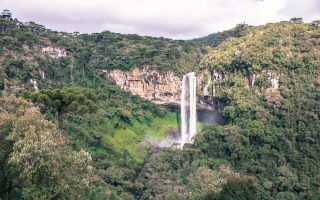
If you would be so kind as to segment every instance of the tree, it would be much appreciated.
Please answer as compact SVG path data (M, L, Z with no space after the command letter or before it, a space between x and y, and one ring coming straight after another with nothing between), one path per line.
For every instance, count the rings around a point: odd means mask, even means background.
M295 17L290 19L290 23L295 24L302 24L303 23L303 19L299 17Z
M320 28L320 20L316 20L311 22L311 26L318 28Z
M21 100L14 97L2 97L0 100L1 114L0 112L1 125L1 131L4 127L9 133L6 139L12 146L9 158L7 159L8 167L17 169L19 182L16 186L21 188L21 198L26 199L85 199L93 183L93 169L91 165L92 160L90 154L83 150L76 152L71 150L66 144L66 140L59 132L56 125L44 119L39 110L25 100Z
M229 179L227 183L222 186L222 191L217 195L212 194L208 194L205 199L208 200L254 200L258 199L258 189L257 185L255 181L252 177L243 177L245 178L241 178Z
M83 115L87 113L94 113L98 108L96 104L98 97L95 93L97 93L94 90L90 89L75 87L64 87L66 88L51 90L43 90L32 92L27 92L29 91L24 92L23 97L30 100L35 103L42 105L47 109L54 109L58 117L59 127L62 127L62 115L66 113L70 113L74 114Z
M188 179L188 189L189 187L192 194L193 199L203 199L205 195L205 194L214 193L219 193L221 190L221 186L226 183L228 179L235 178L240 178L240 174L233 172L231 168L228 166L222 166L217 170L213 170L203 167L199 167L195 172L188 176L187 181Z
M234 29L234 34L236 37L240 37L243 36L244 33L249 26L244 21L243 23L237 24L235 28Z

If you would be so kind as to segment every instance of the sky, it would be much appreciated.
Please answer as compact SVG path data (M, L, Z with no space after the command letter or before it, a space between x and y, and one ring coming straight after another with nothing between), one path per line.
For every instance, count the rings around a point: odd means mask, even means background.
M48 28L59 31L89 33L107 31L122 33L128 33L176 39L190 39L207 35L232 28L237 24L245 22L250 25L262 25L269 22L277 22L289 19L293 17L302 17L306 23L315 20L320 20L320 0L0 0L0 9L8 9L13 13L13 17L21 21L32 21L44 25Z

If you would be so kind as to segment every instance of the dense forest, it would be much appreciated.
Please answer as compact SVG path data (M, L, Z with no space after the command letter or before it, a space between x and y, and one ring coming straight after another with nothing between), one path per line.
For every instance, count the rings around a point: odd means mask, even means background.
M57 32L32 22L22 23L15 19L0 19L0 119L0 199L148 199L206 199L211 200L280 199L320 199L320 69L320 22L304 23L301 18L294 18L288 21L257 26L250 26L244 23L238 25L233 29L188 41L120 34L108 32L88 34ZM160 72L172 71L178 76L191 71L205 76L219 74L214 83L215 93L211 94L217 110L221 111L226 121L223 125L203 125L193 144L186 145L183 150L171 148L157 148L152 144L179 130L179 116L174 112L122 90L112 82L104 79L101 71L107 69L131 70L134 66L142 69L145 65ZM46 47L53 47L49 52Z

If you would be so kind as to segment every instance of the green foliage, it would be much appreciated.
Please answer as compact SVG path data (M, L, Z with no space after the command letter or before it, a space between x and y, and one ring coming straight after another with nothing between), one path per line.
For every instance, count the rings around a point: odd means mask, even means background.
M217 46L225 40L232 37L239 37L244 35L246 30L250 27L245 23L240 23L242 24L238 24L232 29L220 32L214 33L204 37L198 38L191 40L197 44L204 44L209 45L215 47Z
M142 68L148 66L153 69L163 72L171 70L177 74L182 74L190 71L194 71L202 56L207 52L209 48L186 41L178 41L161 38L143 37L135 35L125 35L107 32L80 35L54 31L47 29L43 26L31 22L24 24L15 20L6 20L0 19L0 50L1 54L0 65L1 79L6 79L14 84L10 87L20 87L24 84L25 88L32 88L31 84L25 85L31 78L37 80L38 84L44 87L59 87L66 84L74 84L86 87L93 87L102 82L101 74L101 70L107 70L116 69L129 70L134 67ZM45 47L59 48L65 50L68 56L63 56L59 57L57 53L45 53L40 49ZM40 71L45 71L45 78L40 77ZM17 66L17 61L22 62L22 67Z
M219 102L220 108L227 119L227 125L223 127L217 126L204 127L203 136L199 137L195 147L200 149L207 157L224 159L231 163L235 169L246 171L249 175L257 177L260 194L259 199L307 199L318 192L318 184L315 178L319 173L320 159L320 143L316 142L319 137L319 103L317 91L319 87L318 78L319 80L320 47L314 40L313 35L317 32L311 25L298 22L284 22L256 27L250 27L243 36L236 38L229 38L218 46L215 51L210 52L203 60L201 66L206 70L224 75L222 79L218 80L215 100ZM231 192L226 192L226 199L232 199ZM275 82L280 85L275 86Z
M29 69L27 69L25 65L23 60L18 60L10 59L6 64L5 68L5 72L8 77L10 78L14 78L22 80L24 83L28 81L31 77L31 74L29 73Z
M75 197L85 199L88 194L93 183L91 160L91 155L83 150L76 152L71 150L65 143L65 139L59 132L55 125L45 120L38 110L29 103L24 100L17 99L13 97L0 98L0 103L1 111L0 115L1 121L1 130L5 130L7 136L2 143L6 143L7 149L1 149L2 161L1 167L5 166L4 170L5 174L1 176L1 183L7 191L1 191L1 197L13 198L17 195L21 195L20 199L69 199Z
M303 23L303 19L299 17L295 17L290 19L290 23L296 24L300 24Z
M255 194L251 197L254 199L258 194L256 181L251 177L247 177L235 172L226 163L220 162L216 159L210 159L200 152L188 145L183 151L168 149L163 149L150 157L140 173L137 182L144 185L144 191L139 191L142 195L140 199L148 199L152 198L157 199L204 199L207 197L213 197L223 192L223 188L234 182L247 182L244 184L240 184L232 187L243 187L243 193L239 192L243 196ZM247 189L244 185L248 187Z
M95 53L90 55L89 62L95 61L97 68L117 69L128 70L135 66L140 67L147 65L160 71L166 71L170 69L177 73L181 74L181 73L192 70L200 60L201 55L203 55L202 51L202 47L193 44L189 42L181 41L175 41L167 39L159 38L143 37L135 35L124 35L107 32L88 35L84 34L79 37L89 44L88 49L93 49Z
M222 186L222 191L216 195L215 194L211 194L207 195L205 199L208 200L254 200L258 199L258 190L257 186L255 182L252 178L248 177L246 177L242 179L234 179L229 180L226 184Z
M136 174L136 170L140 169L148 153L148 149L151 147L148 141L157 141L166 137L169 132L178 129L176 114L168 112L159 107L136 96L132 96L111 85L103 85L94 89L75 87L64 87L60 89L49 90L49 89L23 93L24 97L31 100L37 104L48 119L59 121L60 129L67 133L70 138L70 144L74 149L79 150L84 149L90 153L94 161L94 167L102 171L98 176L111 186L118 185L122 190L111 194L110 198L131 198L128 192L132 192L132 187ZM125 171L129 170L131 173L126 173L121 177L119 174L113 179L110 174L112 167L120 167ZM93 111L85 112L79 112L79 108L90 100L95 109ZM94 196L101 193L98 191L93 191Z
M90 89L81 88L75 87L51 90L45 89L47 90L41 90L38 92L27 92L23 93L24 98L31 99L34 103L38 103L42 104L46 107L55 109L60 115L63 113L72 113L76 114L83 115L87 113L94 113L97 109L97 104L95 104L99 97L94 90Z

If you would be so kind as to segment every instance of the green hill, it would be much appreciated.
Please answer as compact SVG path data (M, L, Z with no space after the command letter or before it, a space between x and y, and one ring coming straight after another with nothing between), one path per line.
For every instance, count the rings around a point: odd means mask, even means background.
M248 28L241 37L227 39L203 58L201 63L202 69L220 74L224 77L215 82L216 92L214 98L222 107L223 112L228 122L226 126L220 127L207 127L193 148L199 149L210 158L224 160L231 164L235 169L243 171L250 175L255 176L258 180L261 199L319 199L319 184L320 148L319 137L320 123L319 116L320 112L319 108L320 52L320 31L319 27L304 23L298 24L287 22L283 22Z
M232 29L215 33L209 35L204 37L198 38L196 38L192 40L194 43L201 44L209 45L215 47L217 46L225 40L232 37L238 37L242 36L242 35L246 29L251 27L244 23L242 23L237 25L233 28Z
M42 26L34 23L22 23L16 20L10 20L0 19L0 28L1 32L0 45L1 43L0 52L1 77L0 88L4 89L6 79L8 89L19 89L23 86L28 86L28 82L31 78L38 81L42 88L60 86L64 84L78 84L82 86L88 86L99 82L98 77L101 73L101 69L117 69L128 70L134 67L142 68L147 65L154 69L161 71L173 70L177 74L182 74L186 72L191 71L199 64L202 56L208 51L208 47L197 45L187 41L178 41L162 38L143 37L136 35L125 35L108 32L89 34L81 34L60 32L49 30ZM45 71L45 79L42 79L38 70ZM66 56L58 56L59 50L68 55Z
M195 143L189 146L182 152L172 151L164 151L159 155L154 156L140 180L147 186L143 193L144 200L150 196L168 199L172 198L181 199L319 199L320 142L319 138L320 122L319 117L320 111L319 90L320 70L320 28L312 24L302 23L282 22L255 27L247 27L240 36L227 38L204 56L198 69L198 74L212 75L216 78L211 87L216 88L213 97L217 109L221 110L226 118L226 124L222 126L217 125L205 126L201 134L197 135ZM199 168L204 167L215 170L224 165L230 166L238 172L249 177L240 178L243 182L231 179L223 186L220 193L215 192L210 193L209 186L213 192L217 180L213 178L201 191L196 191L196 187L207 181L206 177L216 173L215 177L221 177L218 172L198 172ZM203 180L194 185L197 179ZM165 188L172 188L169 192ZM155 181L152 177L157 177Z

